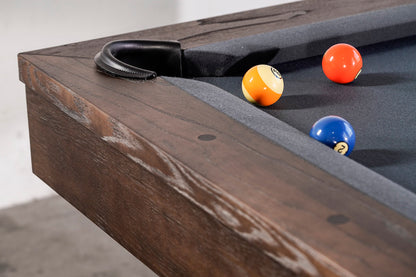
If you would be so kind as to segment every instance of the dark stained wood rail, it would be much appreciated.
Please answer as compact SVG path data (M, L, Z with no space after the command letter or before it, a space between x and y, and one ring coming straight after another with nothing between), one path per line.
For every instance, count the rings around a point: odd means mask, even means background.
M19 55L20 80L26 83L33 170L37 175L96 224L161 276L412 276L416 271L416 224L282 148L160 78L145 82L111 78L96 72L93 57L106 41L123 38L159 38L180 40L185 48L280 28L299 25L415 1L338 1L306 1L154 29L25 53Z
M323 21L370 11L377 10L409 3L414 3L414 0L388 0L370 1L356 0L344 1L340 0L324 1L301 1L270 7L194 21L166 26L145 30L77 43L70 44L60 47L56 47L30 52L36 54L56 56L63 56L82 57L89 58L97 53L105 43L113 40L124 39L151 39L174 40L180 41L184 49L195 47L207 44L260 33Z

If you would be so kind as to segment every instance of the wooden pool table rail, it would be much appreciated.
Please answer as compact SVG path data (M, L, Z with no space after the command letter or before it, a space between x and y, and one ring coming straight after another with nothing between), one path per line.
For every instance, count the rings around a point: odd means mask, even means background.
M210 107L160 78L147 82L138 82L111 78L96 72L93 57L105 42L118 38L179 39L185 48L277 28L307 24L315 21L413 1L379 1L373 4L362 1L306 1L276 7L159 28L151 30L19 54L20 79L26 84L33 171L49 185L133 254L160 275L236 276L412 276L416 271L416 224L347 185Z

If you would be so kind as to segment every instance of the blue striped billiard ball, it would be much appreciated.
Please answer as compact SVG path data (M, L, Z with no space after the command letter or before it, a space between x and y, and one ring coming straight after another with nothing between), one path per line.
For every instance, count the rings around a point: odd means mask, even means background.
M311 137L332 148L337 152L343 155L348 156L352 151L354 147L356 138L355 137L355 132L353 128L349 122L339 116L335 116L331 115L322 118L315 122L310 131L310 137Z

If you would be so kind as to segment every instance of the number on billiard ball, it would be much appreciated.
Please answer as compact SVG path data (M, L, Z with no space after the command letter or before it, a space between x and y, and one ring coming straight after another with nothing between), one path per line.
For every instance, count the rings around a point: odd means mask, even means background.
M337 152L344 155L348 156L354 148L355 142L355 132L353 128L349 122L342 118L337 116L327 116L322 118L315 122L310 131L310 137L311 137L332 148Z
M322 67L323 71L327 78L334 82L344 84L349 83L355 80L361 72L363 64L361 56L358 50L354 47L348 44L343 43L339 43L329 48L325 53L322 60Z
M245 97L249 102L262 106L268 106L274 104L281 96L283 91L284 85L283 79L280 73L274 68L268 65L258 65L249 69L246 73L243 78L242 85L242 90Z

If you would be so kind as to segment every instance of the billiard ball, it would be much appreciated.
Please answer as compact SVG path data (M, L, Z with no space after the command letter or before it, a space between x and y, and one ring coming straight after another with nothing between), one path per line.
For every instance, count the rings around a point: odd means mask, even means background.
M284 88L284 84L283 79L279 71L271 66L262 64L253 67L248 70L245 74L242 81L242 90L245 97L249 102L262 106L269 106L275 103L281 96Z
M337 152L344 155L348 156L352 151L354 147L355 143L355 132L353 128L349 122L338 116L332 116L327 116L320 119L314 123L310 131L310 137L311 137L332 148Z
M358 50L354 47L348 44L343 43L339 43L332 46L324 53L322 61L322 67L323 71L327 78L334 82L342 84L350 83L356 79L360 73L362 69L363 64L361 56Z

